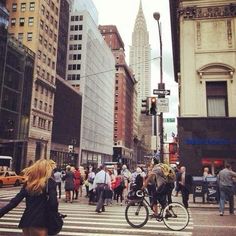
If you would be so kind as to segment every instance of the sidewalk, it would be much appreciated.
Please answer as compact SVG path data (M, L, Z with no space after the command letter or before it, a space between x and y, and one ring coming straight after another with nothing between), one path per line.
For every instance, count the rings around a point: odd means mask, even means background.
M196 197L195 200L195 204L193 201L193 194L190 194L189 197L189 207L192 208L202 208L215 209L219 209L219 203L215 202L207 202L205 198L205 203L202 202L202 198L200 197ZM225 205L226 210L227 208L228 210L229 205L227 202ZM236 197L234 197L234 206L236 206ZM177 198L180 198L180 202L182 202L182 199L181 195Z

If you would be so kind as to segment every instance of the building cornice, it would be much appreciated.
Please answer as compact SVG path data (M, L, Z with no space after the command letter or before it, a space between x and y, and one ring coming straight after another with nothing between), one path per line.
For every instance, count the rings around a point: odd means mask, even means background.
M178 10L178 15L184 17L182 18L186 20L201 19L215 19L219 18L220 19L225 18L229 18L236 17L236 4L231 3L227 5L217 6L208 6L200 7L196 6L184 7L180 7Z

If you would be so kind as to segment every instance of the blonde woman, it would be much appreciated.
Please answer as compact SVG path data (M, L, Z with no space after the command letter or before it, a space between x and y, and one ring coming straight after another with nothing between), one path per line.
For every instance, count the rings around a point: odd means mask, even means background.
M23 171L26 178L25 183L19 193L5 206L0 210L0 217L4 216L7 213L14 208L25 198L26 200L26 207L22 216L18 227L22 229L24 236L47 236L47 228L46 224L47 222L46 217L47 213L46 211L47 195L48 193L49 198L49 207L53 210L58 211L58 203L57 198L56 185L55 181L51 178L53 169L55 168L55 164L52 160L40 159L32 165L24 170ZM46 194L46 188L48 189L47 192Z

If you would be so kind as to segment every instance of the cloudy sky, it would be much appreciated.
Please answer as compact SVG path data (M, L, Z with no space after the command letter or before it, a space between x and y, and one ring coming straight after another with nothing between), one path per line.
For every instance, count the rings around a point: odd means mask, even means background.
M171 96L168 96L170 105L169 108L169 113L163 113L165 118L173 118L177 116L178 104L178 87L176 82L174 82L172 57L171 38L169 7L169 0L142 0L143 11L144 13L149 33L149 40L152 51L152 58L160 57L159 48L160 48L157 22L153 17L153 12L159 12L161 16L160 20L161 24L162 32L163 64L163 81L165 84L166 89L171 90ZM140 0L93 0L98 12L98 20L99 24L104 25L109 24L116 25L119 32L125 45L126 61L129 62L129 47L132 41L132 34L136 17L139 9ZM160 79L160 74L159 70L160 60L155 58L152 63L152 90L157 88L157 84ZM176 123L164 123L165 132L170 137L172 132L176 133Z

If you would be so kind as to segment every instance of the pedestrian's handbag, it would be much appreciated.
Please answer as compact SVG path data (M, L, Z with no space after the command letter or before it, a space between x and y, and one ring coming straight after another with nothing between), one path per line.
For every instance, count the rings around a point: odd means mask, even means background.
M111 193L110 195L110 189L108 185L106 183L106 174L105 172L105 177L104 184L103 189L104 187L103 192L103 199L111 198L110 197Z
M63 224L63 218L66 216L61 214L57 211L53 210L49 207L49 198L48 185L48 181L46 187L47 202L46 207L47 223L48 235L56 235L62 230Z

